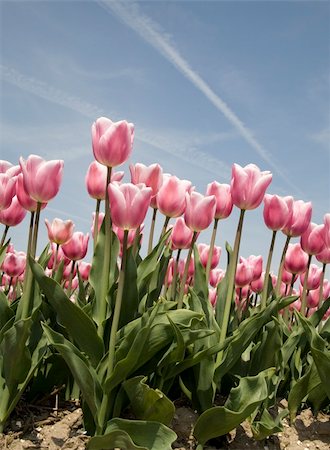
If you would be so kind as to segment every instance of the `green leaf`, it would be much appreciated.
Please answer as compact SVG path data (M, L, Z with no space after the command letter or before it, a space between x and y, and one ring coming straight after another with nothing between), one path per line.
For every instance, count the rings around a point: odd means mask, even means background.
M87 447L88 450L98 450L119 448L123 450L171 450L171 444L175 441L177 437L175 433L164 425L158 422L138 421L116 418L108 422L105 436L95 436L88 442Z
M295 421L296 414L303 400L314 388L319 387L322 383L317 370L315 363L309 366L305 374L295 383L290 392L288 398L288 406L290 413L290 417L291 421Z
M0 290L0 331L8 321L15 315L9 306L8 300L6 296L2 290Z
M80 307L71 302L59 284L54 280L46 276L41 266L32 259L30 259L30 264L34 275L41 288L45 294L49 302L57 314L59 322L66 328L70 336L77 344L80 350L86 353L94 367L98 364L103 355L104 351L103 343L97 332L94 322L91 319Z
M137 286L137 269L135 259L132 252L132 247L128 249L125 276L124 294L123 295L121 311L119 325L119 329L125 325L129 322L136 318L138 312L139 302L139 296Z
M209 440L216 437L224 435L236 427L255 411L258 406L267 398L268 392L266 380L275 371L267 370L253 377L245 377L240 380L238 387L232 389L224 406L213 407L204 412L198 419L194 428L194 435L200 444L204 445Z
M146 385L147 377L139 376L130 379L124 382L123 386L131 403L132 410L137 418L143 420L154 421L169 425L174 417L175 409L174 404L167 398L165 394L158 389L154 389Z
M99 382L97 374L94 368L90 364L87 358L69 341L60 334L54 331L45 324L42 324L45 333L50 344L54 346L66 362L78 385L81 390L82 394L90 409L95 421L97 420L97 414L100 408L102 396L102 388Z
M254 439L259 440L265 439L269 436L282 431L283 430L282 419L288 415L288 410L286 409L282 410L274 419L266 408L261 415L260 419L251 423L251 428L253 435Z

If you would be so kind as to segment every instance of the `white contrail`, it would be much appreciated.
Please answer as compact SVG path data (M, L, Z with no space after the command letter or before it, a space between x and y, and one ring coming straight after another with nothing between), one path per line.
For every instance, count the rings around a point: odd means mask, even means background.
M4 65L0 65L0 77L7 82L16 86L24 90L32 93L44 99L68 108L77 112L86 117L94 119L99 116L103 115L104 111L98 107L71 95L46 83L35 78L26 76L15 69Z
M270 155L257 140L251 131L230 108L212 89L194 69L190 65L187 60L183 57L171 42L169 36L165 34L158 24L146 15L142 14L136 2L127 2L103 0L97 1L106 11L114 13L118 17L128 26L138 33L142 38L152 46L160 53L184 75L198 89L202 92L205 96L228 120L245 140L274 171L278 173L281 178L297 192L297 188L290 180L272 160Z

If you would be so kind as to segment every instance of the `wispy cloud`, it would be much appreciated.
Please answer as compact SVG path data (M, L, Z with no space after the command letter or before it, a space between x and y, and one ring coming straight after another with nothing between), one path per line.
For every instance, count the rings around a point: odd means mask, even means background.
M159 24L141 12L137 2L126 2L103 0L98 0L99 5L109 12L114 14L152 46L185 76L227 119L236 129L241 136L276 173L289 185L297 192L296 187L282 171L280 167L274 162L269 153L259 142L255 137L253 133L242 121L238 116L204 80L191 66L187 60L182 56L168 35L161 28Z
M234 137L235 133L216 133L202 136L195 133L188 135L181 134L174 130L152 130L141 127L136 122L136 139L155 148L159 149L214 174L220 174L226 178L231 169L221 161L200 150L200 146L222 141ZM2 141L12 145L14 139L20 141L24 135L23 141L34 143L37 135L38 149L43 136L46 143L53 142L57 144L56 153L58 158L63 157L67 160L74 160L86 154L82 140L77 142L77 136L83 136L81 124L73 125L62 124L59 128L55 126L41 130L34 127L27 127L26 132L17 134L13 126L2 123ZM13 68L11 68L0 64L0 76L3 80L52 103L59 104L84 116L93 119L104 114L104 110L98 106L94 105L33 77L29 77ZM75 128L81 131L75 133ZM120 117L119 113L113 116ZM43 157L49 157L45 153Z
M323 146L330 152L330 127L326 127L318 132L313 134L309 136L313 141L322 145Z
M104 111L98 107L79 98L71 95L63 91L33 77L27 76L15 69L4 65L0 65L0 77L5 81L22 89L38 96L53 103L63 106L79 113L86 117L94 118L104 114Z

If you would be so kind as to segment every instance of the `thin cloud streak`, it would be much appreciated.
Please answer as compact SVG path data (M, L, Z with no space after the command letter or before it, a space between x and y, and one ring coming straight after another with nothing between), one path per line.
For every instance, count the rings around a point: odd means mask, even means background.
M251 131L228 106L212 89L181 55L171 42L169 36L164 34L159 25L150 18L140 12L138 5L134 2L127 3L104 0L98 0L99 5L109 12L113 13L151 45L173 65L198 89L202 92L207 99L218 109L237 130L244 139L275 172L289 185L297 192L297 188L285 175L278 166L274 163L269 154L257 140Z
M52 103L58 104L94 120L98 117L104 114L104 110L81 99L73 96L63 91L35 78L26 76L15 69L4 65L0 65L0 77L5 81L23 90L31 93ZM150 130L140 128L137 125L136 139L143 143L147 144L178 157L183 160L197 167L202 168L213 174L227 176L231 169L221 161L210 156L206 153L199 150L194 143L189 140L181 140L180 145L174 145L173 139L169 142L162 134L158 134ZM86 154L84 150L79 151L79 147L75 147L75 149L71 148L69 154L64 150L64 155L67 159L70 154L70 160L73 160L81 156ZM220 140L232 137L232 134L223 135L210 136L212 142L218 139ZM207 139L204 139L204 144Z

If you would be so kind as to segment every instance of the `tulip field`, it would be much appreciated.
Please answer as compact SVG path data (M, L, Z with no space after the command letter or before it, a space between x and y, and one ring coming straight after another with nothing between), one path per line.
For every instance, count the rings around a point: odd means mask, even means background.
M47 219L47 206L60 190L65 161L46 161L35 154L16 162L0 161L0 221L2 228L0 251L1 278L0 301L0 434L9 432L10 418L20 404L38 402L59 388L59 401L77 400L83 412L83 425L88 437L86 449L168 450L178 437L172 427L176 402L181 399L198 413L193 427L194 449L201 450L211 441L224 436L247 420L254 439L265 442L269 436L282 432L284 418L293 424L296 416L303 408L310 407L314 413L330 411L330 283L325 277L330 258L330 214L325 211L323 224L312 223L312 203L267 193L273 177L269 171L261 171L255 164L233 165L230 185L214 181L207 185L203 194L196 191L191 182L163 172L159 164L130 164L130 183L122 182L124 172L114 170L130 158L134 140L134 125L124 120L117 123L101 116L92 124L92 147L95 160L89 166L85 177L86 194L96 200L90 234L75 231L73 220ZM269 229L269 246L262 255L241 256L239 248L244 235L244 217L257 207L263 210L264 226ZM217 244L218 228L223 220L230 221L233 208L239 208L239 222L231 225L236 231L235 239L222 249ZM28 213L30 227L19 232L28 235L26 252L16 248L11 236L12 227L23 227L22 221ZM273 256L278 233L286 237L278 267L274 267ZM38 235L41 227L46 227L49 240L41 254L37 254ZM203 230L212 230L210 242L203 240ZM219 269L220 254L228 267ZM278 407L283 398L287 407ZM87 262L88 248L93 257Z

